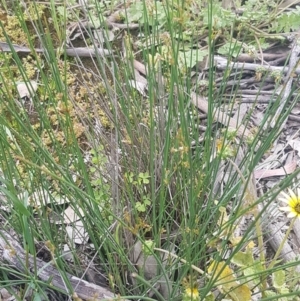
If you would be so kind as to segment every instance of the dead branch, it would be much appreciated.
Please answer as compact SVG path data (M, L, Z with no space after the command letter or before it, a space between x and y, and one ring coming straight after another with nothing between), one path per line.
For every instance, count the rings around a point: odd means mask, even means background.
M82 299L99 301L102 300L113 299L129 301L125 299L121 299L106 288L88 282L64 272L64 273L72 287L72 291L68 291L65 281L57 267L52 263L48 263L25 252L21 246L13 236L2 229L0 231L0 266L4 264L9 264L11 268L18 272L35 275L41 280L45 282L51 281L51 285L53 288L63 292L67 295L72 296L77 296Z
M109 50L101 48L81 47L71 47L65 49L67 55L73 57L77 56L80 57L87 57L106 56L113 55L113 52ZM41 48L32 49L14 44L9 45L9 44L4 42L0 42L0 50L4 52L12 52L12 49L13 50L18 53L29 53L33 52L40 53L45 53L46 51L45 49ZM64 49L62 49L62 55Z

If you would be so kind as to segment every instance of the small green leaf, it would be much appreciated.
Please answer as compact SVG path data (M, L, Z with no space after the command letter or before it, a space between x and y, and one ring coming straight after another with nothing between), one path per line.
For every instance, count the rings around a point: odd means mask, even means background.
M202 51L198 49L191 49L187 51L179 51L178 58L178 64L180 69L185 68L192 68L198 63L202 61L207 54L207 52L206 51Z
M256 276L264 271L264 268L262 264L258 261L257 260L254 264L248 267L243 270L244 275L247 276L248 281L251 281L256 285L260 283L260 281L259 277Z
M277 293L274 292L270 290L266 290L264 293L266 298L267 297L272 297L277 296Z
M69 14L67 9L66 11L66 8L63 6L58 6L56 9L59 16L63 18L70 19L71 17L70 12Z
M247 284L241 284L243 285L238 285L229 292L229 294L233 300L240 301L250 301L251 299L251 292Z
M143 3L141 2L134 2L126 11L126 20L130 23L138 22L143 23L143 9L144 11Z
M237 57L242 51L242 44L240 43L233 43L227 42L229 43L226 43L218 49L218 53L224 55L228 55L233 57Z
M153 240L146 240L144 244L142 246L142 250L145 255L152 255L154 251L155 243Z
M275 21L271 23L271 27L270 31L276 31L276 33L294 31L298 29L300 25L300 7L296 6L292 11L290 11L280 14Z
M277 289L281 288L285 286L285 272L282 270L277 270L279 271L275 271L272 275L273 282L273 286Z
M214 295L210 292L210 293L207 294L209 295L206 295L204 301L214 301L215 299Z
M136 202L135 207L139 212L145 212L146 210L145 205L140 202Z
M148 180L150 177L148 172L144 173L139 173L138 178L139 176L139 183L148 184L149 182L149 180Z
M287 287L283 286L283 287L279 289L279 293L283 295L286 294L290 293L290 291ZM291 300L296 300L294 299L287 299L286 297L282 297L282 298L278 300L282 301Z
M252 265L253 261L254 263L253 255L249 252L250 253L246 253L239 251L241 252L237 252L233 257L231 261L233 263L240 267L244 267Z

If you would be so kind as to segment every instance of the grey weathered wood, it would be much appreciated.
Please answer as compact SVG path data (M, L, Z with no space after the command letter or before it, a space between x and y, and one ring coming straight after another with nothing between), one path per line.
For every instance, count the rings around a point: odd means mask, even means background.
M285 66L286 67L274 66L263 66L260 64L249 63L231 62L229 61L225 58L221 56L216 55L214 58L215 64L218 69L223 70L228 70L228 68L230 68L234 70L246 70L255 71L259 68L263 68L266 71L273 72L277 71L282 73L287 74L289 70L289 67ZM296 68L293 72L298 75L300 74L300 68Z
M47 263L40 259L26 253L22 247L13 236L6 232L5 230L1 229L0 232L0 264L9 264L12 268L19 272L35 274L35 269L38 278L47 283L49 280L53 288L56 288L70 296L77 296L82 299L91 300L111 300L114 298L119 300L127 301L114 294L106 288L88 282L64 272L67 277L74 291L67 291L65 282L59 270L51 262Z
M79 57L90 57L105 56L109 56L113 55L113 51L101 48L81 47L69 47L71 48L66 48L65 51L68 56L74 57L78 56ZM13 47L15 52L20 53L32 53L30 52L34 51L27 47L21 46L15 44L11 44L11 47L8 43L4 42L0 42L0 52L11 52ZM42 53L46 52L46 50L42 48L36 48L35 47L34 52L38 53ZM64 51L64 49L61 50Z

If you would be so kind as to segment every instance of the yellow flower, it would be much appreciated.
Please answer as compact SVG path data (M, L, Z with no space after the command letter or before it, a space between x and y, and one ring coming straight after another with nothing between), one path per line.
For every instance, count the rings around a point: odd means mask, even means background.
M289 218L298 217L300 218L300 189L297 189L297 195L290 189L288 189L289 194L282 192L281 193L282 197L279 198L279 200L287 204L287 206L285 207L279 207L279 209L288 213L287 217Z
M188 287L187 289L186 287L183 297L183 301L198 301L200 300L199 296L199 292L197 288L193 287L195 288Z

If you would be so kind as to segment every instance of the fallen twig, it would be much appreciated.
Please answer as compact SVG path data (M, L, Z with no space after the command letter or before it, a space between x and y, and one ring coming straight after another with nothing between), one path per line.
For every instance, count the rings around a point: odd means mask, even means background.
M279 106L271 122L271 127L274 127L276 123L279 116L286 105L286 104L290 97L292 88L293 77L295 72L297 73L298 68L297 70L296 68L298 64L299 60L298 56L300 52L300 44L299 46L300 39L298 35L296 35L295 38L291 51L290 59L286 77L285 84L283 87L283 91ZM284 121L281 126L281 130L284 127L285 123Z
M278 60L286 60L288 56L288 52L284 53L280 53L280 54L273 53L264 53L264 61L267 61L268 63L273 65L273 61L274 62ZM261 55L257 55L259 56L256 58L250 55L246 54L240 54L236 59L236 61L240 62L244 62L251 63L255 62L255 60L261 60Z
M218 56L214 56L214 60L217 68L221 70L228 70L228 68L230 68L234 70L245 70L256 71L259 67L259 69L264 68L264 70L271 72L278 71L287 74L289 70L289 67L269 66L258 64L247 63L231 62L224 58L225 57ZM300 68L296 68L294 71L295 74L300 74Z
M65 294L73 297L77 296L82 299L99 301L102 300L121 300L126 301L126 299L122 299L114 294L106 288L88 282L64 272L64 273L72 287L72 291L67 291L67 287L65 285L65 280L57 268L52 263L48 263L25 252L21 246L12 235L8 234L5 230L1 229L0 232L0 265L6 263L10 264L11 269L13 269L19 272L28 274L29 273L34 274L34 270L37 277L46 283L51 279L51 286L64 292Z
M263 228L268 242L274 250L279 250L277 249L281 246L283 239L284 241L284 234L282 234L281 229L278 225L274 224L267 223L263 223ZM284 262L289 262L294 261L297 257L296 253L295 253L291 247L288 242L285 242L282 247L281 254L281 258L282 258ZM300 267L298 264L296 267L296 271L300 273ZM267 219L266 217L266 221L270 221Z
M254 177L257 179L261 179L269 177L278 176L282 176L287 175L292 173L296 170L297 166L297 160L296 162L295 160L290 163L287 164L283 167L277 169L269 170L263 169L254 171Z
M79 57L87 57L106 56L113 55L113 52L109 50L100 48L82 47L75 47L71 48L66 48L65 51L68 56L74 57L78 56ZM29 53L33 52L40 53L45 53L46 51L45 49L41 48L30 49L30 48L14 44L9 44L4 42L0 42L0 51L5 52L12 52L12 49L13 50L18 53ZM63 48L59 50L59 51L63 50Z
M237 135L240 137L251 137L251 133L244 125L238 124L236 119L230 117L219 109L215 109L213 113L215 120L230 128L238 130L237 131ZM207 98L200 96L193 92L192 91L190 95L191 97L191 102L199 109L203 112L207 114L209 109L209 105L207 99Z

